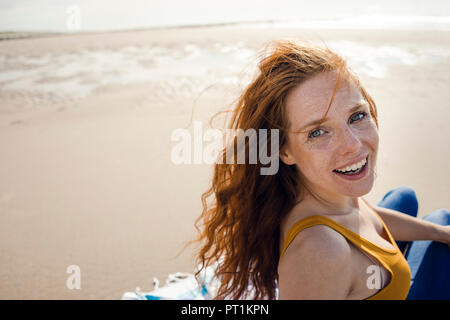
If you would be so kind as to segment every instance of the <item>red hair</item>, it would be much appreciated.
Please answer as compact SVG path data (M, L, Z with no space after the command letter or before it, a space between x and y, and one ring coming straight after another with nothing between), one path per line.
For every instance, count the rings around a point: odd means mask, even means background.
M215 299L231 298L236 299L248 297L247 288L251 285L254 299L276 299L277 273L280 239L280 223L302 196L299 190L303 190L302 177L296 166L289 166L280 161L278 172L273 175L260 175L262 165L259 161L255 164L215 163L211 187L202 196L203 212L196 222L196 226L199 231L198 241L203 242L196 258L202 269L217 262L216 275L222 281ZM370 106L370 112L378 127L376 106L372 99L362 87L359 81L346 65L344 60L326 47L296 43L291 41L275 41L269 43L259 64L259 71L256 77L242 93L233 111L229 128L234 129L279 129L279 150L286 144L289 122L286 115L285 104L286 98L291 90L313 76L323 72L337 72L346 79L351 79L361 91ZM233 143L222 150L221 157L225 158L226 152L235 152L236 137ZM247 141L245 147L247 152L249 147Z

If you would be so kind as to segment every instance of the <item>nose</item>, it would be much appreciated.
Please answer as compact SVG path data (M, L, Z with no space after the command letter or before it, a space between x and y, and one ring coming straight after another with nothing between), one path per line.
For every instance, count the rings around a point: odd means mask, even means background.
M350 128L347 127L342 130L340 135L339 136L339 142L338 144L340 153L343 155L356 153L361 149L362 143L359 136L353 132Z

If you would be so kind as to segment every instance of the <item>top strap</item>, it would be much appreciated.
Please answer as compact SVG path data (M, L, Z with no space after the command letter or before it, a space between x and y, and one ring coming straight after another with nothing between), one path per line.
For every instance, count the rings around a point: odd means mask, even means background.
M283 249L280 255L280 260L283 255L287 249L290 244L301 231L309 227L317 225L326 225L330 227L348 239L357 246L362 248L363 246L378 252L386 252L392 254L397 252L395 244L392 244L392 238L388 232L390 232L385 228L391 243L395 249L388 249L380 246L374 243L358 234L339 224L333 220L327 217L318 215L313 215L297 222L290 228L288 232L283 245ZM384 222L382 227L385 227Z

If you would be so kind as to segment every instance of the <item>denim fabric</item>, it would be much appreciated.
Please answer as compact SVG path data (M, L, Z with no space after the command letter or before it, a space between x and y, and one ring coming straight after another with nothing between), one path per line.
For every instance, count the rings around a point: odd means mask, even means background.
M433 241L413 241L410 243L397 241L400 250L404 253L411 270L411 285L407 300L450 299L450 248L446 244ZM416 218L418 210L418 203L416 195L412 187L406 186L401 186L388 192L378 204L378 206L399 211L410 215ZM425 216L423 219L441 225L450 225L450 212L445 209L440 209Z

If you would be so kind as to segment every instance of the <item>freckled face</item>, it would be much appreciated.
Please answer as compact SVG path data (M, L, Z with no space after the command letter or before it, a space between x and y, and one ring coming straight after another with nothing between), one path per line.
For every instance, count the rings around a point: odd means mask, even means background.
M358 88L350 81L340 80L332 105L323 123L304 127L315 120L322 119L326 112L335 86L337 75L333 71L317 75L294 88L287 97L286 108L290 129L286 145L280 153L281 160L289 165L296 165L305 178L308 185L314 192L325 197L347 196L352 197L358 197L366 194L371 190L374 180L374 172L379 140L377 127L369 111L369 105ZM352 177L336 173L335 169L341 169L364 160L367 159L365 173ZM302 131L302 133L293 133L292 131Z

